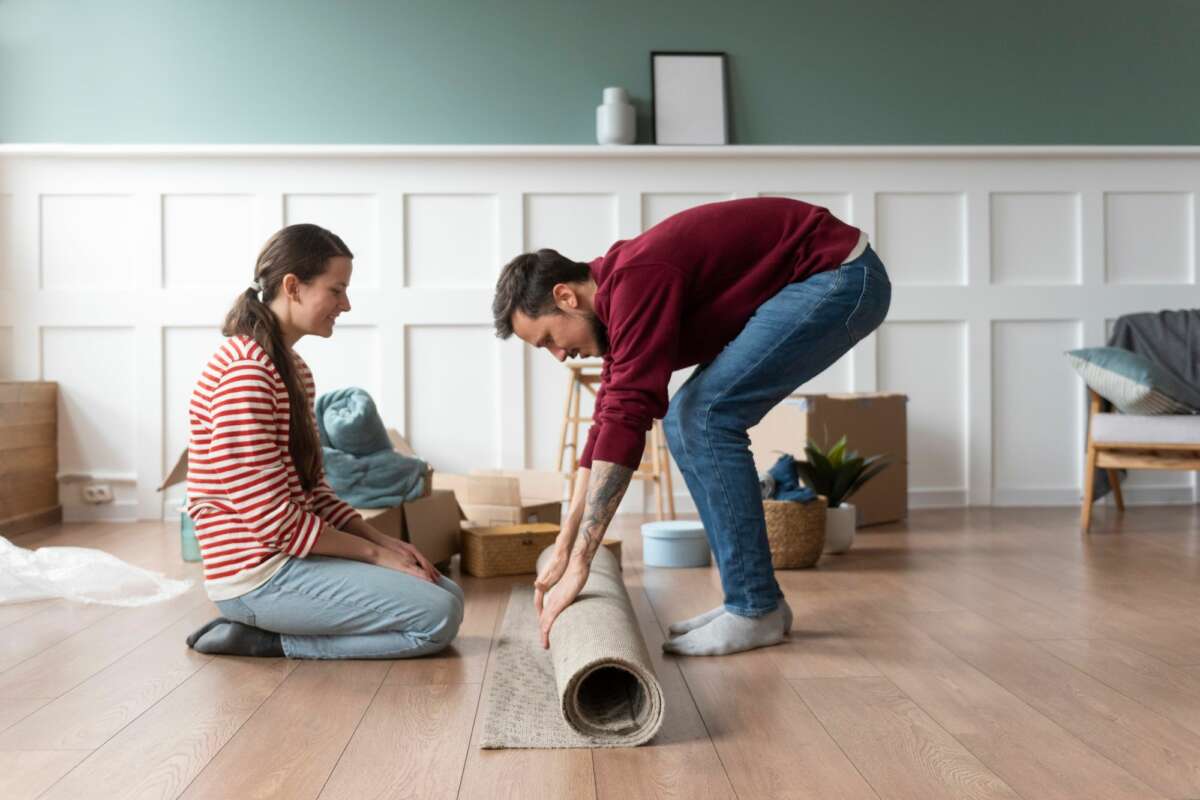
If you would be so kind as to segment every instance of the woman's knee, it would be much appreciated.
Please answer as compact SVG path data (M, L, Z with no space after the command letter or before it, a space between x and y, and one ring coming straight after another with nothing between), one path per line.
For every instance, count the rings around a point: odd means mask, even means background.
M463 620L464 605L457 595L447 590L441 590L430 601L427 611L428 629L424 632L431 643L444 646L450 644L457 634Z

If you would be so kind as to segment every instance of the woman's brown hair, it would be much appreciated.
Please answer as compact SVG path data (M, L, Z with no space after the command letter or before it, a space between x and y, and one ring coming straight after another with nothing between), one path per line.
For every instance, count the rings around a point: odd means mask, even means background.
M285 227L270 237L257 257L253 284L237 298L225 319L222 332L226 336L249 336L262 347L282 377L288 393L290 410L289 451L302 485L309 492L316 485L322 466L321 450L309 409L309 402L289 349L284 342L279 321L269 305L280 290L284 277L290 273L306 284L326 271L330 258L354 256L339 236L314 224L297 224Z

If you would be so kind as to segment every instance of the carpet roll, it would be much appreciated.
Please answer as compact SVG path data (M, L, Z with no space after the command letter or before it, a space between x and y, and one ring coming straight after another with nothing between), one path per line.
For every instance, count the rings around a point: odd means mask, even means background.
M541 648L531 586L513 588L492 661L489 665L487 707L481 738L481 748L580 748L636 746L651 740L664 722L663 690L656 676L615 557L603 547L596 553L587 582L577 601L562 612L551 630L549 651ZM539 570L551 553L549 547L538 559Z

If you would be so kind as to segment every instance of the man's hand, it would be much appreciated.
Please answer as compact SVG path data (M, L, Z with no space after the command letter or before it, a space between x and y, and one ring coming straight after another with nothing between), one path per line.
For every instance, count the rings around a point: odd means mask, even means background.
M577 477L576 498L585 499L582 520L577 529L583 535L577 539L567 558L563 560L563 551L572 545L563 546L563 536L557 543L553 556L544 566L535 583L535 609L539 612L542 648L549 648L549 632L558 615L577 598L588 578L591 561L630 481L633 470L622 465L605 462L595 462L586 474L580 473L587 480L581 484ZM565 525L562 532L570 531L570 538L576 538L576 530L571 523L569 528Z
M534 584L534 603L536 612L540 616L543 610L544 597L562 578L568 567L570 559L570 549L574 539L574 534L569 534L565 548L557 543L550 557L546 562L536 577Z
M590 568L588 563L575 560L570 560L561 577L545 595L543 607L539 609L541 646L545 649L549 647L549 635L554 622L564 609L573 603L581 592L589 576Z

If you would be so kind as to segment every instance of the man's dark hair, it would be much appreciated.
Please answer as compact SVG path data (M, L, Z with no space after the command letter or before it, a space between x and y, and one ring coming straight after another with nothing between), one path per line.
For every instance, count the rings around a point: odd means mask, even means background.
M559 313L554 303L552 292L554 286L561 283L582 283L590 278L589 264L571 261L553 249L541 249L535 252L521 254L510 261L503 269L497 282L492 308L496 333L499 338L507 339L513 335L512 318L517 309L532 319L550 313Z

